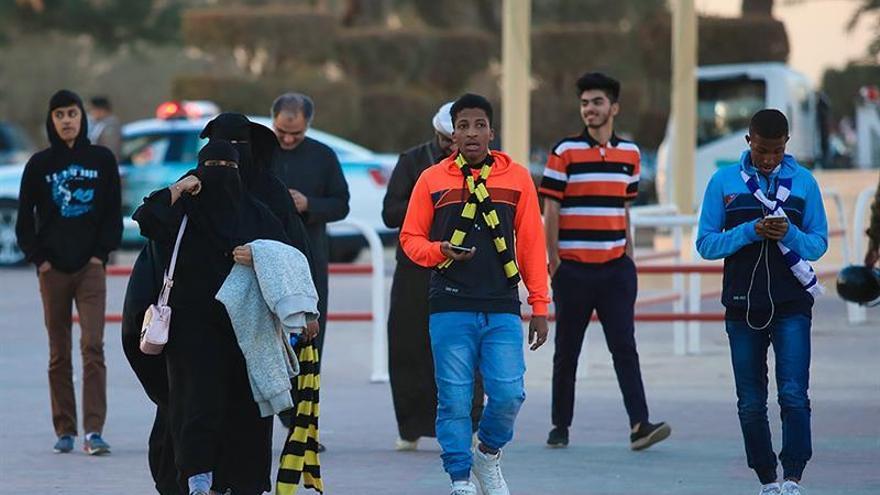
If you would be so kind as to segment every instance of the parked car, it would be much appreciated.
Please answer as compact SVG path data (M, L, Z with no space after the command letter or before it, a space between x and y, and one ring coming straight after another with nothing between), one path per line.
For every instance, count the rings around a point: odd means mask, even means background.
M29 155L33 152L33 145L25 133L16 125L6 122L0 122L0 166L20 163L26 160Z
M213 117L213 113L170 118L158 118L135 121L123 126L123 139L120 163L123 215L128 219L147 194L154 190L170 184L196 165L198 153L207 140L199 138L199 133ZM351 194L349 219L357 219L375 229L386 245L394 244L397 236L396 230L385 228L381 218L382 203L388 179L398 156L378 154L337 136L312 128L306 134L331 147L338 156ZM0 266L21 263L24 257L17 247L14 229L18 203L18 190L24 165L0 168ZM348 262L354 260L367 242L356 228L332 222L328 227L330 238L331 262ZM136 224L126 220L122 245L130 247L139 246L143 241ZM272 127L270 119L264 117L248 117L253 121ZM158 114L168 115L161 105Z

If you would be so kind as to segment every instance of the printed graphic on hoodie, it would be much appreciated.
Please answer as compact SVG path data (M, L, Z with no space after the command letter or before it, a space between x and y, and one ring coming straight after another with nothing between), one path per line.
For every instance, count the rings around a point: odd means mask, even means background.
M98 171L85 168L78 164L71 164L65 169L45 176L46 182L50 184L53 199L63 217L68 218L78 217L87 214L93 209L95 196L94 181L98 179Z

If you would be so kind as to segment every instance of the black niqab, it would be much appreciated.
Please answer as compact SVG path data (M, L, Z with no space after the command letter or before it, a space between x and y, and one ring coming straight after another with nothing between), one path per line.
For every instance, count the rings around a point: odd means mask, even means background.
M239 174L246 187L250 188L251 184L255 181L259 172L259 165L255 162L252 144L252 127L258 124L253 124L242 114L226 112L220 114L208 123L202 132L201 137L229 141L239 154Z
M195 222L202 223L205 228L215 236L224 250L239 245L245 236L242 230L242 205L244 198L244 188L237 168L226 166L205 166L207 160L221 160L238 162L239 156L236 150L229 142L213 138L199 153L199 164L194 174L201 182L201 189L198 195L188 197L186 205Z

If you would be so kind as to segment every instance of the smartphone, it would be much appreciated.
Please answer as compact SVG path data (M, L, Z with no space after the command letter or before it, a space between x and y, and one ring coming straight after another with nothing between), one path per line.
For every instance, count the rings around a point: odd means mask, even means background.
M472 248L468 247L452 245L450 244L449 248L456 252L465 254L470 253Z
M787 217L779 216L768 216L764 218L765 221L771 223L776 223L778 224L787 223L788 221Z

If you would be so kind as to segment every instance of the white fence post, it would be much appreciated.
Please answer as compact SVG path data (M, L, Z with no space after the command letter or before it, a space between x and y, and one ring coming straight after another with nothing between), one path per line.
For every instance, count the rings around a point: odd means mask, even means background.
M698 273L688 274L688 312L692 314L700 313L702 296L701 289L701 275ZM688 321L688 353L697 355L701 353L701 325L699 321Z
M685 278L683 274L677 273L673 275L673 291L679 296L673 304L673 310L677 313L685 313ZM676 320L673 324L674 338L674 354L679 356L687 354L686 341L686 326L685 322ZM678 253L675 259L677 263L681 263L681 253L683 238L682 229L682 225L675 225L671 227L673 231L673 242L674 248Z
M847 216L841 196L838 192L832 190L825 193L827 194L835 204L835 208L837 209L837 218L839 229L843 230L841 245L841 251L844 265L852 264L852 259L850 255L850 242Z
M667 227L672 230L674 248L677 253L675 257L676 262L682 262L683 228L692 228L696 225L697 219L696 215L680 215L675 205L652 205L631 208L631 219L630 228L634 229L639 226L650 226L658 228ZM684 355L689 352L700 353L699 330L699 322L692 322L674 321L673 326L673 350L675 355ZM698 310L700 294L699 274L696 275L697 282L692 284L690 291L685 287L686 275L676 272L672 277L674 293L679 297L673 304L674 311L683 314L688 306L693 306L689 311L694 313L694 307ZM695 296L698 301L694 304L690 303ZM687 280L692 282L694 276L688 276ZM692 293L696 289L696 296Z
M374 383L387 383L389 379L388 366L387 319L385 299L385 281L384 248L380 238L375 229L364 222L356 219L347 219L336 223L352 226L361 232L367 240L370 251L372 268L372 288L371 303L372 321L372 369L370 381Z
M864 232L866 228L865 219L868 208L869 202L872 198L876 189L873 187L867 187L858 194L855 206L852 233L852 240L853 262L858 264L862 263L865 255L865 245ZM866 307L851 302L847 303L848 315L848 323L853 324L863 323L867 320Z

